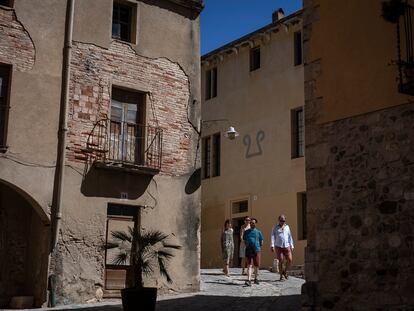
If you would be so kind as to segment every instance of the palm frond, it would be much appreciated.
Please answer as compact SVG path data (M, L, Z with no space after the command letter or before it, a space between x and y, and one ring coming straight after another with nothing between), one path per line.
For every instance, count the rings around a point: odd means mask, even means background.
M142 245L146 246L148 245L152 245L152 246L158 243L162 243L164 240L168 238L168 235L165 234L159 231L150 231L141 235L141 237Z
M163 247L165 248L169 248L179 250L182 248L180 245L176 245L172 244L163 243Z
M175 256L170 252L167 250L160 250L156 252L158 253L157 254L158 258L162 258L163 260L168 261Z
M154 272L154 265L150 262L152 261L146 261L142 263L142 266L141 264L143 274L147 276L152 275Z
M105 243L103 243L103 249L106 250L114 249L119 247L120 245L120 243L109 241Z
M111 231L111 235L113 239L124 242L132 242L132 235L129 234L129 233L122 231Z
M162 257L158 257L158 264L159 266L160 274L165 277L168 283L172 283L172 280L167 270L165 261Z
M127 265L130 257L129 258L129 254L126 252L120 252L113 258L112 263L112 264L117 265Z

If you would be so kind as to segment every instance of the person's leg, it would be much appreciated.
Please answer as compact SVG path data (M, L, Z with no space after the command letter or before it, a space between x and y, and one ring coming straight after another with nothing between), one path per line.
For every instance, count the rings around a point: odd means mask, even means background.
M246 258L244 257L242 257L242 264L241 262L242 268L242 275L245 275L246 273L246 266L247 266L246 262Z
M284 274L285 278L288 279L287 271L289 268L292 262L292 253L290 248L288 248L285 252L285 256L284 256L286 259Z
M280 248L276 248L276 252L277 258L279 262L278 261L280 280L284 279L283 278L283 263L284 257L282 252Z
M247 266L247 271L248 279L245 284L249 286L251 286L251 280L252 270L253 258L248 257L245 258L247 263L248 268Z
M254 260L254 282L255 284L259 284L258 280L258 276L260 264L260 252L258 252L255 257Z

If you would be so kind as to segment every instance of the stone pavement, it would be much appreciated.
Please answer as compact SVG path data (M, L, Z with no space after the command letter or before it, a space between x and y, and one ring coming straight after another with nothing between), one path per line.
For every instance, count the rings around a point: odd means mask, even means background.
M225 277L219 269L203 269L201 272L201 288L200 292L188 294L173 295L169 295L158 297L157 306L157 311L219 311L223 310L234 311L279 311L293 311L300 310L300 306L301 300L300 296L301 286L305 281L298 278L290 277L289 280L279 281L279 274L269 272L265 270L261 270L259 276L260 284L249 287L243 285L247 277L240 275L240 269L231 269L230 277ZM59 307L51 309L35 309L38 310L73 310L75 309L85 311L123 311L119 301L112 301L93 304L79 304Z

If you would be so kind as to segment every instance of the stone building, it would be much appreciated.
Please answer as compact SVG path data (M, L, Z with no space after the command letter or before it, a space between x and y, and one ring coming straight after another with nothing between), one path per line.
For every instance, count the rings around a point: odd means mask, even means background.
M280 9L273 14L273 21L264 27L202 56L202 117L203 121L202 134L202 240L201 263L202 267L222 267L220 239L225 219L231 219L234 227L235 252L233 266L239 266L239 230L245 216L252 216L258 219L258 227L262 230L265 240L262 255L262 266L267 268L273 264L274 255L270 251L270 235L272 227L281 213L286 215L295 240L294 265L301 265L304 261L304 249L306 245L306 215L305 171L303 117L304 94L303 87L302 41L301 37L302 15L300 11L285 18ZM225 139L224 134L229 126L234 126L240 135L234 140Z
M304 0L304 9L306 173L308 202L308 244L306 254L306 283L303 288L304 310L412 310L414 306L412 291L414 287L414 226L414 155L413 142L414 132L413 78L409 70L413 64L412 52L411 21L412 8L403 7L402 14L392 23L385 20L382 15L392 17L392 11L382 11L382 0L357 1ZM405 2L393 1L397 6Z
M0 308L7 305L13 296L34 296L34 306L40 306L46 301L48 276L55 275L57 304L83 302L94 297L97 286L102 286L106 295L117 295L124 284L126 267L112 265L112 254L103 252L101 247L113 229L127 228L135 219L143 230L159 229L171 236L172 240L183 247L171 261L173 285L165 285L161 279L147 280L147 284L180 291L191 291L199 289L200 219L200 192L193 176L199 164L197 147L199 136L195 124L199 124L200 102L199 14L202 8L202 0L29 0L0 0Z

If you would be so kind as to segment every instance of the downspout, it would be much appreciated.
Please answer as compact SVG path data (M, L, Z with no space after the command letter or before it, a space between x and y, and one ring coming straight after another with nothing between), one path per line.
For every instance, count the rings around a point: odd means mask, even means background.
M67 116L69 96L70 71L73 28L74 12L75 0L67 0L67 6L65 28L65 37L63 53L62 80L59 124L57 158L51 213L51 229L52 233L51 242L51 253L53 252L57 244L61 219L61 211L64 177L64 172L66 156L67 126Z

